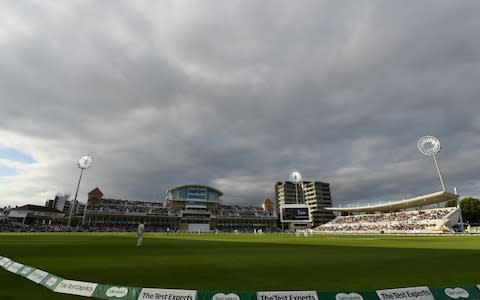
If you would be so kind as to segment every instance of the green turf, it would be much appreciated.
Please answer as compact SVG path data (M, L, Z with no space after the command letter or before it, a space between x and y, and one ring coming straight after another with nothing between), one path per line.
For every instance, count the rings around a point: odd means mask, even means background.
M306 238L280 234L257 236L249 234L230 235L190 234L146 234L142 248L135 247L135 233L91 234L84 233L38 234L0 234L0 256L5 256L21 263L39 268L64 278L110 284L143 287L177 288L228 291L283 290L320 290L327 291L364 290L425 285L432 286L467 285L480 283L480 273L478 266L480 259L480 236L364 236L320 235ZM55 294L43 287L0 268L0 299L74 299L78 297Z

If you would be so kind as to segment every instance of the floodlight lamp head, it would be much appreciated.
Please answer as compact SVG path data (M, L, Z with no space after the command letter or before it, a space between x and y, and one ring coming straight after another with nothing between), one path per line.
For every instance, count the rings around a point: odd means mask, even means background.
M438 153L440 151L441 147L439 140L436 137L432 136L425 136L421 138L420 138L417 145L420 152L425 155L434 155Z
M78 161L78 167L82 169L86 169L92 166L93 162L93 158L89 155L84 155L86 156L82 156Z
M290 180L291 180L296 183L300 182L302 179L301 174L297 171L295 171L290 174Z

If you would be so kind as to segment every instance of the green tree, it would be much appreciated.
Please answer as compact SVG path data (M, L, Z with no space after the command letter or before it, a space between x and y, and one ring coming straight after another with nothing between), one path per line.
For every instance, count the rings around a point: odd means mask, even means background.
M463 221L466 222L468 221L471 224L476 224L480 223L480 200L475 198L469 197L465 197L467 198L462 199L460 203L460 205L462 212Z
M454 200L450 200L445 203L445 207L456 207L457 205L457 200L453 199Z

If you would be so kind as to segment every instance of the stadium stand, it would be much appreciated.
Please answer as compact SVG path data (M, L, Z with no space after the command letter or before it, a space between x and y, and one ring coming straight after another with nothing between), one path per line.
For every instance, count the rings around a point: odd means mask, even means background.
M148 215L171 216L179 216L181 210L177 209L171 209L165 208L163 202L154 202L134 201L130 200L110 199L101 199L101 201L93 205L89 205L89 212L108 215L126 215L133 216L137 215L141 216Z
M220 217L257 217L270 216L270 217L274 216L273 212L267 211L261 208L262 207L248 206L239 206L235 205L237 206L223 206L221 210L217 210L212 212L215 216Z
M413 210L389 213L362 214L346 216L340 216L325 224L320 225L313 230L316 232L336 232L359 233L434 233L453 232L452 227L452 220L458 217L460 210L455 207L449 207L447 208L437 208L421 210Z
M165 202L151 202L103 198L103 194L98 187L89 193L88 208L86 214L86 223L81 229L99 231L133 231L139 223L144 223L146 231L213 231L217 230L224 231L252 231L259 229L266 231L276 230L277 216L273 211L259 206L221 205L220 198L221 192L208 186L194 185L184 185L168 190Z

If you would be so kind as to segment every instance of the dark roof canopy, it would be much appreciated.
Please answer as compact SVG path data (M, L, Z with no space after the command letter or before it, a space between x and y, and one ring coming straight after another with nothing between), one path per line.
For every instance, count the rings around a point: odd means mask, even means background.
M12 209L12 210L25 211L32 211L43 212L62 213L62 212L56 209L43 206L41 206L28 204L17 208Z

